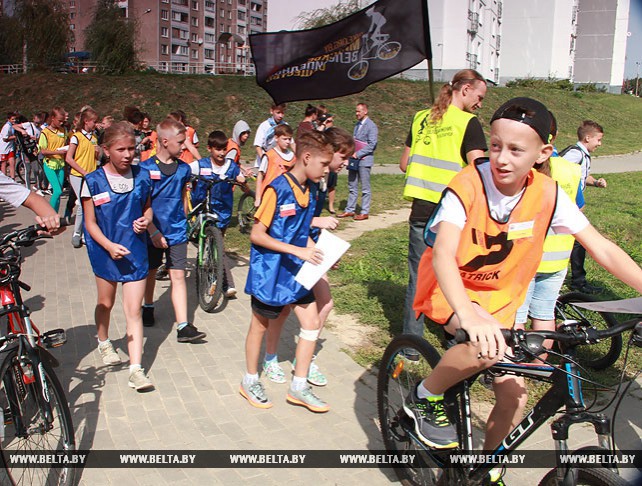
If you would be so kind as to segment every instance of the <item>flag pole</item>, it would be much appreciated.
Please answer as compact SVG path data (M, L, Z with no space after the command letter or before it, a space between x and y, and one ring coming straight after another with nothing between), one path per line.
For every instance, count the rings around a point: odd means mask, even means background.
M433 79L433 69L432 58L431 41L429 27L429 23L428 0L421 0L422 2L423 23L424 37L428 70L428 75L429 87L431 103L435 102Z

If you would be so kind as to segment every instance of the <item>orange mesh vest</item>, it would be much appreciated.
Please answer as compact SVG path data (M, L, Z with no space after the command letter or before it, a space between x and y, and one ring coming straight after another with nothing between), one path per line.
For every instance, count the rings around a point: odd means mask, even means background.
M234 162L240 165L241 149L238 143L234 141L234 140L230 138L227 144L226 151L229 155L229 153L232 149L236 149L236 154L234 160Z
M294 164L296 160L295 156L289 161L287 161L281 157L279 153L274 149L271 149L267 151L266 155L268 159L268 163L267 170L265 174L262 187L266 188L268 185L280 175L288 171Z
M525 191L505 223L495 221L490 215L482 180L476 165L465 168L453 178L448 187L461 201L466 211L467 221L462 231L456 257L461 277L469 298L491 314L506 328L513 328L516 311L523 302L530 282L536 272L542 257L544 241L556 206L557 184L551 179L532 170L527 179ZM432 265L432 247L428 246L420 261L414 305L417 315L422 314L440 324L446 324L453 313L437 281Z

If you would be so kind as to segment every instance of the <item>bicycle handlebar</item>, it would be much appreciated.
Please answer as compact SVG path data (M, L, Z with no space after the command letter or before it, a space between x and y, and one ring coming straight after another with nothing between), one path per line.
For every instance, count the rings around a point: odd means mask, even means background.
M532 351L541 348L544 340L549 339L557 341L570 347L574 347L580 345L595 344L602 340L621 334L626 331L634 329L634 341L638 346L642 345L642 318L635 318L630 320L622 322L605 330L598 330L592 327L586 328L578 326L567 326L563 332L542 330L540 331L531 331L502 329L502 333L508 345L513 346L525 347ZM462 329L457 329L454 340L458 343L463 343L469 341L468 333Z
M247 183L241 183L233 179L207 179L199 175L191 175L191 181L195 181L197 180L202 182L208 185L208 186L212 186L218 183L227 183L239 186L243 186Z
M38 239L45 237L48 237L38 234L39 231L47 231L46 227L36 224L5 234L0 237L0 246L4 246L10 242L17 246L29 246ZM60 218L60 228L73 225L75 221L75 217L67 217L65 218Z

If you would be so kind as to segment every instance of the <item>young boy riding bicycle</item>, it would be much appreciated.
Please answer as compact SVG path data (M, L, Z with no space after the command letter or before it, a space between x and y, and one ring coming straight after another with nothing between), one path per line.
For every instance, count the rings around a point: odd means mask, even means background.
M453 346L443 356L433 372L406 397L404 409L414 421L417 434L428 446L439 449L458 446L458 437L443 408L443 393L452 386L501 360L507 349L500 329L513 327L516 311L523 301L530 281L535 274L542 256L544 238L549 230L557 234L572 234L606 270L638 291L642 291L642 269L622 250L597 232L565 193L549 178L533 170L533 166L546 160L552 154L552 146L548 142L551 123L547 108L537 101L529 98L515 98L507 102L496 111L491 120L490 159L478 159L475 164L464 168L452 181L444 192L438 208L427 224L425 235L428 248L421 259L414 310L443 326L447 337L461 327L470 335L470 342ZM488 419L484 450L492 450L519 423L526 400L526 389L522 378L506 376L494 379L493 387L496 403Z

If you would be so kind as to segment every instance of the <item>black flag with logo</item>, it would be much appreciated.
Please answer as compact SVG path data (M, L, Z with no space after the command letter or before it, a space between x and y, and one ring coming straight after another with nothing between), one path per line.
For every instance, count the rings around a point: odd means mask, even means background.
M257 83L268 92L276 103L291 101L333 98L359 92L371 84L402 72L427 58L431 58L427 0L379 0L366 8L332 24L310 30L256 34L249 37L252 54L256 68Z

